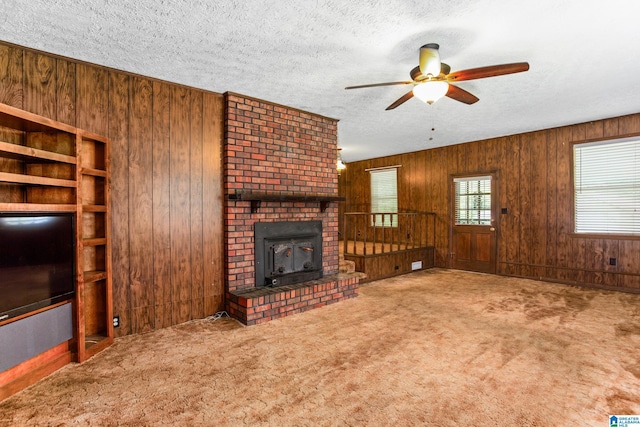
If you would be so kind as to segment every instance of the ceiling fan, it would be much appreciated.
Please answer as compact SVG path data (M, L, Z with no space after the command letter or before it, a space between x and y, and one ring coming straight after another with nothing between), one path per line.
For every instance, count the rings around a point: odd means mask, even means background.
M430 43L420 47L419 65L410 71L411 81L388 82L345 87L351 89L396 85L414 85L413 89L388 106L386 110L392 110L415 96L425 102L431 104L444 96L471 105L479 100L476 96L461 88L451 83L462 81L471 80L522 72L529 70L529 64L525 62L512 63L488 66L452 72L450 66L440 61L439 45L435 43Z

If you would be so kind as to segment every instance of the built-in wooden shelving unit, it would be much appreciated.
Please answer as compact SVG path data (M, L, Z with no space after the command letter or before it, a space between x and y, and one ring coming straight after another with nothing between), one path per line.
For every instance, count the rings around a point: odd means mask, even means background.
M74 324L74 338L68 345L80 363L113 342L109 199L109 139L26 111L0 104L0 212L67 212L75 214L76 243L76 290L73 302Z
M113 340L111 272L111 262L109 246L110 235L109 206L109 141L103 137L85 132L79 132L77 140L77 155L78 163L77 176L78 188L77 192L78 208L77 244L78 258L82 260L82 266L78 263L82 286L77 288L82 294L77 296L84 304L78 304L78 360L82 361L108 346Z

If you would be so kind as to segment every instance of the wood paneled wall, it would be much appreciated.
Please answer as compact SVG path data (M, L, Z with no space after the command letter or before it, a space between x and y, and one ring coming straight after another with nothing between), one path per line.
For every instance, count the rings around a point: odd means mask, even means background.
M112 238L114 315L120 317L121 326L115 330L117 336L151 330L210 315L222 308L224 288L222 166L221 155L224 113L224 100L221 94L203 91L63 58L0 42L0 102L32 112L109 137L111 141Z
M350 163L340 177L340 194L347 196L346 211L366 211L370 205L369 173L364 169L401 164L398 170L399 209L436 212L436 266L450 267L451 185L452 175L494 172L498 173L498 192L499 208L508 208L508 214L498 214L498 273L503 274L570 283L578 283L610 288L640 290L640 239L626 238L608 238L604 236L579 236L572 233L572 144L595 140L640 135L640 114L636 114L569 126L427 150L411 153ZM609 258L617 258L617 266L609 265Z

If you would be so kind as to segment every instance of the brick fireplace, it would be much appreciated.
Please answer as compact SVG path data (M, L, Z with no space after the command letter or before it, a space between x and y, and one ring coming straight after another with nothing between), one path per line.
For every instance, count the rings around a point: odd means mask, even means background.
M229 314L247 325L261 323L276 318L308 310L357 296L358 276L338 273L339 261L338 230L338 177L335 167L337 155L337 120L233 93L226 93L226 130L224 150L225 191L226 299ZM279 281L256 283L256 224L260 227L267 223L277 223L288 222L295 228L304 222L320 223L322 248L311 249L321 251L321 274L310 280L304 280L279 286L272 286ZM304 238L301 244L299 258L308 256L309 247ZM285 225L285 231L293 228Z

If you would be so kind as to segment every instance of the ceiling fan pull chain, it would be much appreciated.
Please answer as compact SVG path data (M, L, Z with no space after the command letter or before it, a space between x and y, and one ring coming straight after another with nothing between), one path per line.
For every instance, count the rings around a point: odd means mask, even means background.
M431 118L431 131L432 133L430 134L429 141L433 141L433 136L435 131L434 122L434 117L432 113Z

